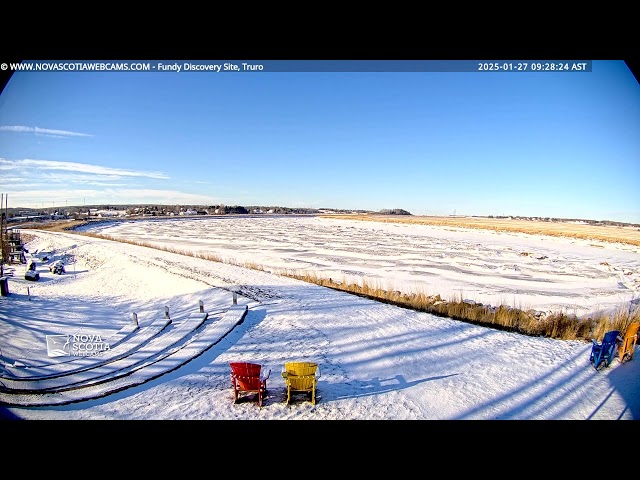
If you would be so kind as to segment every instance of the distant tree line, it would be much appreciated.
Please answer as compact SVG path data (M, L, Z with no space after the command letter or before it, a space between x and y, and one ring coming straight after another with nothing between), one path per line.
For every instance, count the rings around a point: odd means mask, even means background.
M163 216L186 215L232 215L255 214L317 214L329 212L342 213L364 213L368 211L360 210L322 209L298 207L223 205L173 205L151 204L120 204L116 205L92 204L91 205L59 207L51 208L35 208L15 207L6 209L6 220L21 217L34 217L38 216L43 219L64 218L82 219L94 216L96 212L120 212L129 216Z
M8 207L1 214L5 216L4 221L11 222L14 217L34 216L38 215L51 218L87 219L92 211L114 211L121 212L125 211L128 216L161 216L184 215L232 215L255 214L305 214L312 215L332 213L345 214L412 215L409 211L400 208L388 209L382 209L378 211L346 209L271 206L211 205L173 205L151 204L120 204L114 205L95 204L91 205L44 208ZM606 220L593 220L573 218L563 218L528 216L502 215L472 216L478 218L509 219L551 222L581 222L596 226L627 226L640 227L640 224L629 223Z
M411 213L403 209L383 209L378 212L379 214L384 215L412 215Z

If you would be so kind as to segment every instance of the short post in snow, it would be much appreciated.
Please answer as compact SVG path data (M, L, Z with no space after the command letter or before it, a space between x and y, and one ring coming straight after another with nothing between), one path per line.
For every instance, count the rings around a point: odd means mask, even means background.
M199 303L199 311L200 313L204 313L204 305L202 300L200 300Z
M237 292L235 291L233 291L233 305L237 305Z
M170 319L169 311L169 307L167 306L165 306L165 318Z
M138 322L137 313L133 312L132 315L132 323L137 327L139 326Z

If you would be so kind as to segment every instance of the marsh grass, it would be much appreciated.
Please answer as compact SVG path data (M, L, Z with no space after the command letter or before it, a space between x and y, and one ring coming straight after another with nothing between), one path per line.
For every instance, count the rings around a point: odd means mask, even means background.
M463 299L463 293L444 300L439 294L432 295L419 291L407 293L381 286L379 282L373 283L364 278L357 283L318 276L315 272L301 272L289 269L273 270L254 262L239 262L234 259L226 259L214 254L185 250L174 247L162 246L143 241L129 240L99 233L74 231L68 224L58 230L70 231L75 234L135 245L216 262L225 263L287 277L409 309L424 312L465 322L526 335L544 337L556 339L590 341L594 338L600 341L606 332L613 330L624 332L630 323L640 321L640 307L622 307L613 313L600 313L588 318L578 318L575 314L559 311L543 316L532 310L511 307L504 304L494 307ZM26 244L30 236L22 233Z
M597 241L622 243L636 246L640 246L640 229L636 227L604 226L557 221L551 222L544 221L505 219L474 217L432 217L428 216L350 215L323 215L319 217L326 218L387 223L396 223L441 226L455 228L475 229L536 235L572 238ZM591 244L595 247L601 247L603 245Z

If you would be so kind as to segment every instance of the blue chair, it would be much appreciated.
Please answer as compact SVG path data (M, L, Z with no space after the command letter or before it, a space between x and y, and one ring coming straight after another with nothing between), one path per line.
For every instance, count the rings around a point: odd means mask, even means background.
M590 361L596 370L609 366L614 357L616 350L616 341L620 334L619 330L613 330L606 333L603 338L602 343L598 343L595 339L592 339L592 347L590 357Z

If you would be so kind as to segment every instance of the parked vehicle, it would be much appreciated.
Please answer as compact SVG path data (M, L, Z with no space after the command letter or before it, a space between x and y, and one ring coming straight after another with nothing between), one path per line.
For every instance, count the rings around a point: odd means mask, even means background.
M24 275L25 280L35 281L39 280L40 276L39 273L34 270L28 269L27 270Z
M49 270L54 274L56 274L60 275L67 272L65 272L64 264L61 260L57 260L49 265Z

